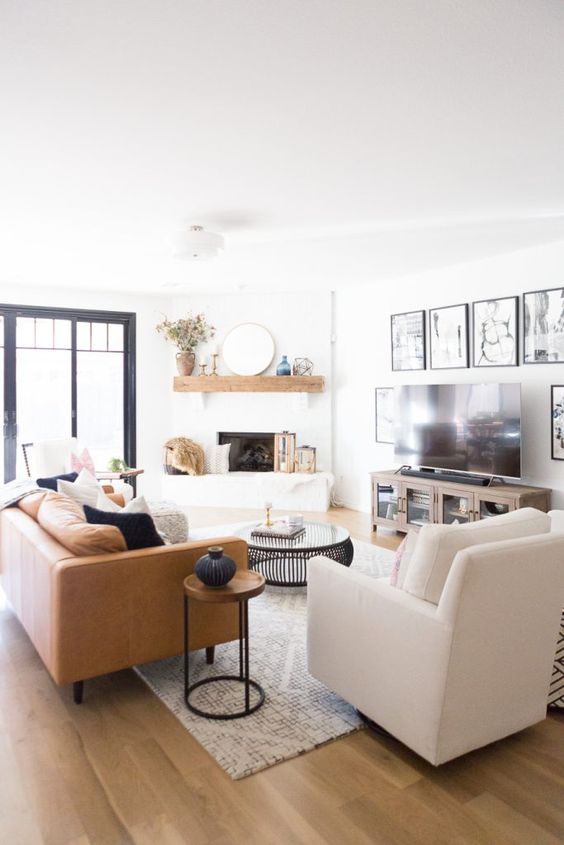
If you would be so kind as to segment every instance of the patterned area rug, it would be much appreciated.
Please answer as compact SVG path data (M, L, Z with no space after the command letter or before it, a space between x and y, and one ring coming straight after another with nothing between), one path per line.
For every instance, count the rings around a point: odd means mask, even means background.
M315 748L324 743L357 730L362 725L353 707L321 684L308 673L306 659L306 588L267 587L263 594L249 602L250 658L251 677L262 685L266 693L266 702L257 712L247 717L230 721L218 721L197 717L186 709L183 697L183 657L177 657L135 667L138 674L232 778L238 779ZM238 709L243 705L242 686L236 683L216 683L195 691L190 701L209 712ZM233 674L238 668L238 642L217 647L214 666L207 666L203 651L192 654L190 660L191 682L216 674ZM393 552L353 539L355 552L352 568L377 577L389 573ZM214 529L208 536L227 535L231 526ZM207 532L199 532L200 539Z

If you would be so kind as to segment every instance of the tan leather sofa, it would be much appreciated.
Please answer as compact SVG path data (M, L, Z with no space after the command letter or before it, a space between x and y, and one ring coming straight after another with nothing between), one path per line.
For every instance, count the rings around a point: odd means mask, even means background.
M11 507L0 512L0 571L3 590L55 682L60 685L73 683L75 702L80 703L84 680L139 664L176 655L183 651L183 580L194 571L195 563L211 544L221 544L240 569L248 566L247 547L244 541L231 537L94 556L76 557L44 530L34 518L19 507ZM212 605L198 603L191 607L190 649L206 648L211 661L213 646L238 638L237 605Z

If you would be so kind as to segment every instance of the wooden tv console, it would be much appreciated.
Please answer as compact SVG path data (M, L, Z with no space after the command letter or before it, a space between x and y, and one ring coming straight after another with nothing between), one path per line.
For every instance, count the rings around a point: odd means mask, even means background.
M464 524L525 507L534 507L545 512L551 509L551 489L516 484L496 483L489 486L478 486L417 477L403 476L393 471L371 472L372 510L373 531L380 526L402 531L418 530L422 525L431 523L454 524Z

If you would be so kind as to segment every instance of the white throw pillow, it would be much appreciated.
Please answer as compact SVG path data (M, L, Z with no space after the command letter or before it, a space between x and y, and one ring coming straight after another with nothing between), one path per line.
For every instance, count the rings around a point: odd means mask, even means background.
M229 471L229 454L231 444L209 446L205 450L204 471L207 474L227 474Z
M95 507L99 493L101 492L101 486L95 477L88 471L83 469L78 476L75 482L71 482L60 479L57 482L57 491L73 499L82 505L86 504Z
M112 500L102 491L100 490L95 507L100 510L108 512L133 513L143 513L152 514L144 496L139 496L133 499L123 507L120 506Z
M465 525L426 525L420 530L416 546L411 557L403 585L403 589L421 599L438 604L452 563L458 551L471 546L546 533L550 531L551 520L547 514L533 508L525 508L499 516L489 518Z

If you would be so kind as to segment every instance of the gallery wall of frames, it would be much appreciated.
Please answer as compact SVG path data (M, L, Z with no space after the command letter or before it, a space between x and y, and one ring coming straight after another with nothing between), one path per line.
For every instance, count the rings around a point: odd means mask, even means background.
M520 365L564 364L564 287L525 292L521 295L487 299L391 315L391 367L394 372L455 369L516 367ZM551 385L551 458L564 461L564 385ZM376 442L393 443L393 422L392 417L393 387L377 387L376 392Z

